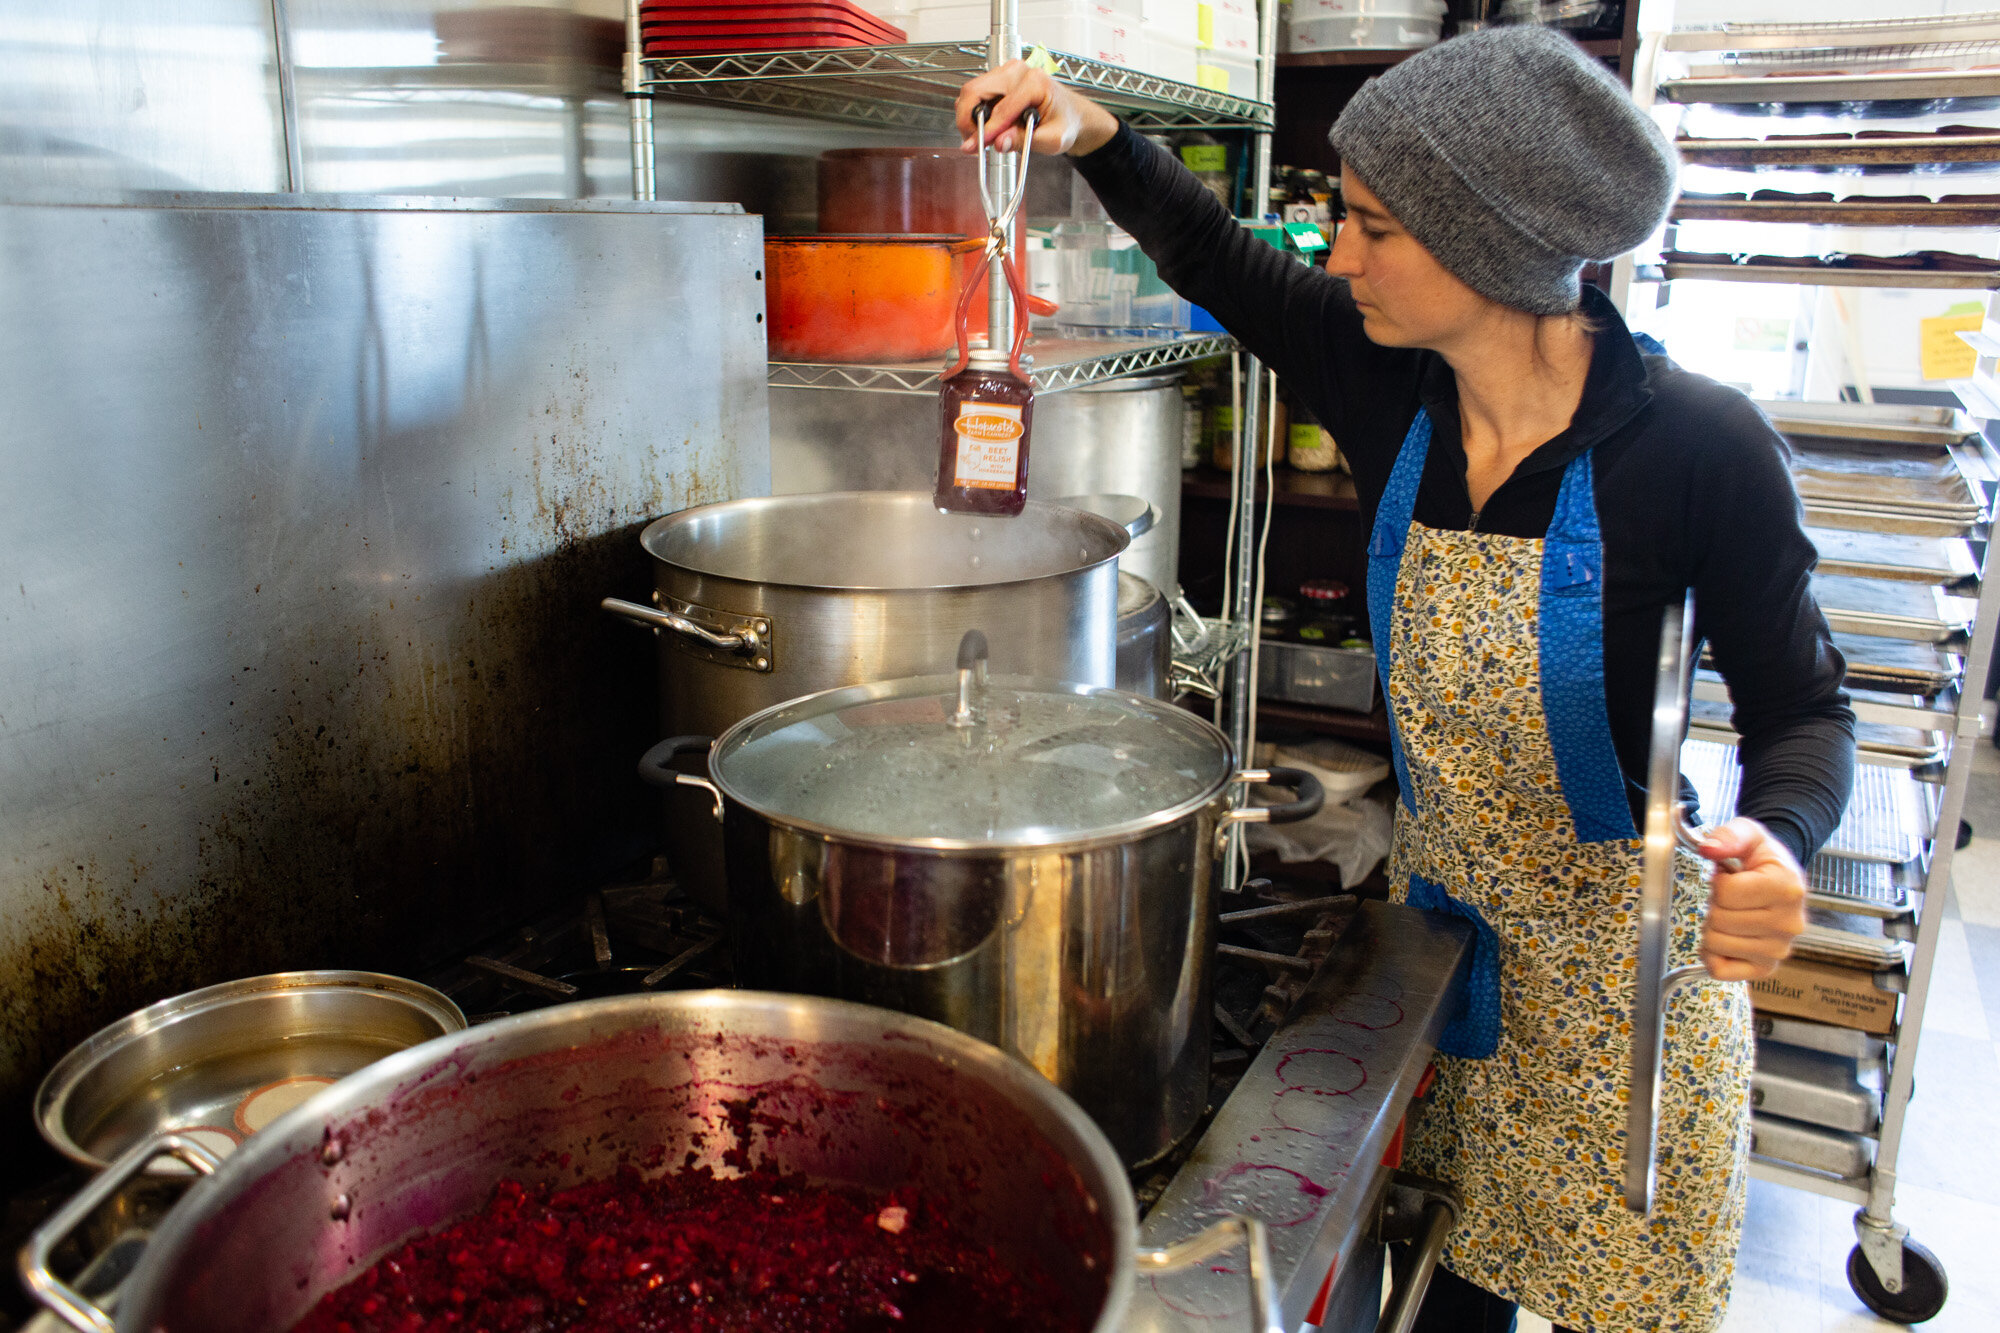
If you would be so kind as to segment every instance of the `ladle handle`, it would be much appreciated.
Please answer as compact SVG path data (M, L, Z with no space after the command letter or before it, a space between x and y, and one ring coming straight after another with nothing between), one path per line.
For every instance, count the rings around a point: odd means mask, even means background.
M1233 1214L1208 1226L1193 1236L1169 1246L1136 1251L1135 1259L1139 1268L1161 1273L1175 1271L1204 1261L1244 1244L1247 1250L1252 1317L1256 1333L1284 1333L1279 1296L1273 1274L1267 1226L1257 1219Z
M112 1319L87 1297L55 1276L52 1266L53 1251L100 1207L156 1159L171 1154L202 1175L212 1175L220 1166L219 1159L200 1143L181 1134L169 1132L146 1139L121 1155L34 1231L18 1255L19 1274L30 1295L78 1333L115 1333Z

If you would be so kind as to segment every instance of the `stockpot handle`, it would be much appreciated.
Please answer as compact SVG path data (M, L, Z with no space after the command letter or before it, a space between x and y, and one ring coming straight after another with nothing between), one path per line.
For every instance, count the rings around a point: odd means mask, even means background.
M55 1276L51 1258L56 1247L108 1200L160 1156L172 1155L203 1176L217 1171L221 1161L197 1141L179 1133L167 1132L142 1141L116 1159L33 1232L17 1258L20 1276L27 1290L39 1303L80 1333L115 1333L112 1319L88 1298Z
M666 630L698 641L711 647L749 656L759 651L761 645L755 630L718 631L707 628L685 617L666 610L608 596L600 601L601 608L610 613L657 630Z
M1260 823L1281 824L1302 821L1318 813L1324 804L1324 788L1314 775L1302 769L1276 766L1263 770L1244 770L1232 776L1232 783L1271 784L1290 788L1294 793L1293 801L1274 806L1246 806L1225 811L1222 816L1222 828L1239 823Z
M724 817L724 799L720 790L708 779L697 775L682 773L671 767L673 759L689 754L706 753L713 747L715 738L703 735L684 735L663 740L647 751L638 762L639 777L650 784L666 788L689 786L705 790L713 798L713 815L719 823Z
M1204 1261L1233 1249L1240 1242L1247 1247L1252 1317L1256 1333L1284 1333L1278 1292L1274 1278L1266 1223L1233 1213L1183 1241L1156 1249L1139 1249L1134 1256L1139 1269L1160 1273L1176 1271Z

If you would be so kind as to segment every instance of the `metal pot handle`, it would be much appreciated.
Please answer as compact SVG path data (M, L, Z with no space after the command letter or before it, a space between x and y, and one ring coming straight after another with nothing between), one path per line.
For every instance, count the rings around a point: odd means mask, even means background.
M1225 811L1221 818L1221 828L1240 823L1263 823L1280 824L1302 821L1319 812L1324 804L1324 788L1314 775L1302 769L1275 766L1265 770L1244 770L1231 777L1231 783L1271 784L1292 788L1295 800L1275 806L1263 807L1246 806Z
M57 1246L109 1199L161 1155L172 1155L203 1176L215 1173L221 1161L194 1139L169 1131L139 1143L115 1160L33 1232L18 1256L18 1272L26 1288L37 1301L79 1333L115 1333L112 1319L88 1298L55 1276L51 1257Z
M754 628L732 631L715 631L673 612L617 598L606 597L600 603L602 610L657 630L666 630L698 641L710 647L746 656L756 655L764 645Z
M1064 497L1053 501L1057 505L1077 509L1100 516L1123 527L1133 541L1155 528L1161 516L1159 509L1144 497L1121 493L1094 493Z
M703 735L684 735L663 740L647 751L638 762L638 772L643 781L661 787L690 786L705 790L713 799L713 816L720 823L724 816L724 799L719 789L708 778L679 772L671 767L671 761L684 755L708 752L714 744L714 738Z
M1246 1245L1249 1259L1247 1273L1251 1294L1251 1310L1256 1333L1283 1333L1279 1297L1274 1279L1266 1224L1256 1219L1234 1214L1215 1222L1189 1238L1158 1249L1139 1249L1134 1256L1139 1269L1168 1273L1201 1262L1234 1248L1240 1241Z

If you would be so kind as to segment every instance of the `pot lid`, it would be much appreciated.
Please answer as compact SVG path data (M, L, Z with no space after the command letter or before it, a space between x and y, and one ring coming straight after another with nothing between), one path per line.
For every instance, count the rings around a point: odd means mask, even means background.
M986 677L983 637L973 653L962 647L960 673L837 689L795 700L745 720L720 739L710 760L713 778L728 796L770 818L848 840L916 845L945 850L1059 845L1122 836L1172 822L1209 801L1227 782L1234 766L1230 744L1219 730L1182 709L1118 690L1021 677Z

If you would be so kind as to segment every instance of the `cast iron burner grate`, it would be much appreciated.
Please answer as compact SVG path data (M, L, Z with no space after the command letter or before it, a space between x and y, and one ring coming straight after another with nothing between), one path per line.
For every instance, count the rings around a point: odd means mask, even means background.
M1350 923L1359 901L1354 894L1318 892L1309 881L1278 888L1269 880L1255 878L1246 884L1244 894L1225 906L1213 980L1215 1033L1209 1102L1196 1126L1165 1156L1130 1173L1142 1218L1157 1202L1264 1045L1291 1016L1315 975Z
M474 1023L577 999L733 985L733 973L723 926L682 891L659 861L645 879L590 890L582 899L510 932L424 980L451 997Z

